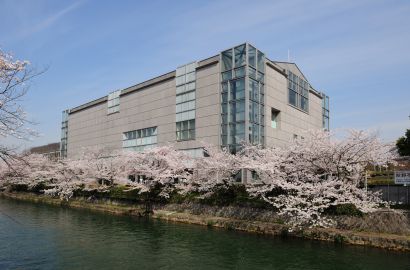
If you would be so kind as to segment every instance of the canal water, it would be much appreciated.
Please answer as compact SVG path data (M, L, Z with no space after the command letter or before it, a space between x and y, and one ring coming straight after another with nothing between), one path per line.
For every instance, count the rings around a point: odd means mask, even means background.
M331 243L293 239L284 239L190 225L178 224L127 217L121 217L81 210L70 209L16 201L0 198L0 269L171 269L328 269L367 269L371 270L382 269L410 269L410 254L382 250L378 249L352 246L342 246Z

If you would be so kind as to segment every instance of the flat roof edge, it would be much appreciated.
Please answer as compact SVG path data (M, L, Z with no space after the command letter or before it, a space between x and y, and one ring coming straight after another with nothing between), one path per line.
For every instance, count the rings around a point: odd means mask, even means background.
M70 108L69 114L71 114L87 108L94 106L107 101L108 100L108 96L104 96L104 97L99 98L95 100L88 102L79 106L75 107L71 109Z
M219 54L214 56L213 56L205 59L198 62L198 66L197 69L206 67L208 66L219 62Z
M281 74L286 77L287 77L286 71L285 73L280 67L276 66L274 62L269 59L265 59L267 60L266 63L269 67L273 68L273 69Z
M120 96L128 94L133 92L161 82L171 79L175 77L176 71L172 71L170 72L151 79L145 81L129 87L122 90Z
M120 96L126 95L135 91L148 87L167 80L171 79L175 77L176 72L175 70L164 74L142 82L132 86L126 88L122 90ZM108 95L94 100L70 109L70 114L99 104L108 100ZM219 62L219 55L216 55L205 59L198 62L198 68L202 68Z

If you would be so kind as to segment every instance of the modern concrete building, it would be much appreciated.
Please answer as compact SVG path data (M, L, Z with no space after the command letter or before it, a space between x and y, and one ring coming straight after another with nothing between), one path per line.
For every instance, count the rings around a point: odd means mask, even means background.
M215 56L180 66L176 70L124 89L115 91L108 95L63 112L61 147L62 156L74 157L83 147L102 146L113 149L127 148L139 151L144 149L171 142L179 149L189 151L193 156L202 155L201 147L203 142L229 148L235 154L243 141L266 145L284 145L295 137L303 136L304 131L308 129L329 129L329 98L314 89L295 63L271 61L260 51L247 43L223 51Z
M60 143L50 143L50 144L33 147L28 150L29 153L34 154L41 154L53 160L56 160L60 158Z

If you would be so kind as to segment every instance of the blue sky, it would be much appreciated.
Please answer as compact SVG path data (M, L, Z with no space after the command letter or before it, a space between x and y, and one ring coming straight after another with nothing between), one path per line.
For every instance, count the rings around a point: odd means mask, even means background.
M35 80L23 102L31 119L38 123L35 128L44 135L24 145L30 146L59 141L60 133L61 111L105 95L114 90L124 88L170 71L182 64L212 56L224 49L246 41L252 43L273 60L287 60L289 49L292 62L296 62L315 88L328 94L331 99L331 129L346 128L369 129L379 132L384 140L393 140L404 134L406 128L410 128L410 1L251 1L92 1L0 0L0 47L21 59L29 60L40 69L48 66L47 72Z

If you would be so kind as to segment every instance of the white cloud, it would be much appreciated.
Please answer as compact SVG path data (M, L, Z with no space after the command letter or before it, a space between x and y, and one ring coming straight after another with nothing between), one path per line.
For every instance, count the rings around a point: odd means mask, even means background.
M15 40L20 40L28 37L34 34L42 31L50 27L60 20L61 19L68 14L81 6L84 2L85 1L77 1L79 2L75 2L68 6L56 12L42 20L36 23L29 27L26 27L21 31L16 34L16 36L9 38Z

